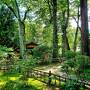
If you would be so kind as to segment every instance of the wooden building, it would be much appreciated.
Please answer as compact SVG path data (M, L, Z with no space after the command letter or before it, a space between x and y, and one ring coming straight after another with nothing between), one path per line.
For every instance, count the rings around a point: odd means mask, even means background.
M32 49L36 47L37 46L39 45L33 42L29 42L31 43L26 44L26 49Z

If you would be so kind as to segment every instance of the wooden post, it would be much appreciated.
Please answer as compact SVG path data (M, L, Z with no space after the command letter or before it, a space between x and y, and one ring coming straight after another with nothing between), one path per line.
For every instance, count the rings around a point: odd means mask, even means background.
M61 84L60 75L59 78L59 89L61 90Z
M49 77L48 84L50 87L51 83L51 71L49 71L49 74L48 79Z
M44 83L45 81L45 71L44 73Z
M38 77L38 70L37 72L37 79Z
M56 85L56 76L54 76L55 80L55 87Z

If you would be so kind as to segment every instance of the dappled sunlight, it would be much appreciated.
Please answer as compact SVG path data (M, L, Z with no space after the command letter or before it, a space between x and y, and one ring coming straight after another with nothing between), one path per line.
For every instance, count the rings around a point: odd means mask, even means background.
M19 77L9 77L9 80L16 81L14 80L19 80Z
M29 85L33 86L38 89L41 90L45 88L46 88L46 84L43 83L39 81L32 78L29 78L28 81L27 81Z
M0 3L0 90L90 90L90 42L89 44L90 36L90 4L90 0L1 0Z
M0 87L6 84L7 81L0 80Z

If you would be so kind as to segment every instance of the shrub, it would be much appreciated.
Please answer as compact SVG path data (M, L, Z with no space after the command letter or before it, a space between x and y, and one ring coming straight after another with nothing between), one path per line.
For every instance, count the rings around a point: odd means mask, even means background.
M67 65L68 64L64 62L64 64L62 64L61 70L64 72L68 73L70 71L68 70L69 66Z
M21 81L16 82L18 81L14 81L8 80L10 81L6 81L8 82L3 86L0 88L0 90L39 90L37 89L33 86L26 84L26 82L25 81L19 82Z
M64 63L62 65L62 71L67 72L65 73L71 74L71 71L73 74L74 70L72 70L76 67L76 63L74 59L69 59L71 60L64 61Z
M33 49L33 56L37 58L43 58L43 54L46 53L50 53L50 48L46 46L42 45L43 46L39 46Z
M81 55L77 55L75 58L76 62L79 67L80 68L84 69L85 68L90 68L90 58L87 56Z
M36 59L30 58L31 59L23 60L17 60L13 66L13 68L11 72L11 73L14 72L18 72L23 74L28 71L34 68L36 64L37 60L36 62Z
M12 64L13 66L14 62L15 55L12 48L8 48L4 46L0 46L0 67L1 69L5 69L9 71L11 67Z
M51 49L49 47L42 45L40 46L39 46L33 49L33 57L37 59L38 61L38 62L42 63L46 63L50 61L50 56L51 58L50 52L51 54Z
M68 50L69 51L66 51L64 55L66 58L67 59L71 59L75 57L76 55L76 53L72 51Z
M73 80L66 80L66 83L64 88L63 86L63 90L80 90L80 86L77 82L77 77L75 76L69 76L71 77L69 78Z
M14 57L15 55L12 48L8 48L4 46L1 46L0 44L0 60L7 59L9 58L7 58L9 54L10 56L11 54L12 58L16 58Z
M89 74L88 76L88 71L86 74L86 70L90 68L90 58L88 56L80 55L76 55L75 58L64 61L64 63L62 65L62 70L68 74L69 75L74 74L79 78L84 78L82 79L87 78L88 78Z

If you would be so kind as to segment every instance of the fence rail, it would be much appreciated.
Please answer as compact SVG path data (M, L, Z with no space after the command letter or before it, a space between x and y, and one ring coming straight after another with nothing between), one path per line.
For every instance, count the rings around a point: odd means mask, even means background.
M66 77L58 75L51 73L51 71L47 72L45 72L38 70L31 70L33 71L29 71L28 74L29 77L33 77L38 80L45 83L50 86L54 86L60 88L61 84L61 82L66 82L67 80L74 81L76 81L74 82L78 85L82 85L89 90L90 90L90 82L81 80L75 80L68 77Z

